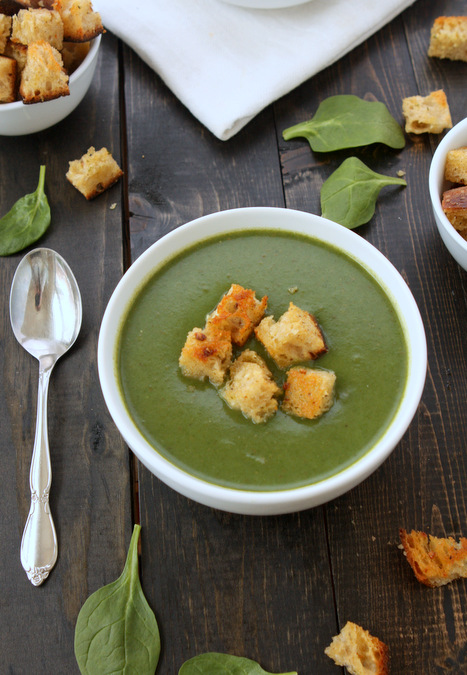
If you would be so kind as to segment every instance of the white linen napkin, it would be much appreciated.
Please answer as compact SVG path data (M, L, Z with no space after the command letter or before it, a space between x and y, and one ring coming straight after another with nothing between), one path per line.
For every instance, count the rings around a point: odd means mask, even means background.
M282 9L266 10L249 9L224 3L220 0L95 0L94 9L100 12L105 27L126 42L160 77L196 118L221 140L228 140L264 108L349 52L414 2L414 0L311 0L305 4Z

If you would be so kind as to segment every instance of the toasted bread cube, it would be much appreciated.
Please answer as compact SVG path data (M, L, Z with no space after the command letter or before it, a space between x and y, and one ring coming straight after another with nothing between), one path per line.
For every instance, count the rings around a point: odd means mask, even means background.
M289 370L284 388L285 393L282 405L282 410L287 413L301 418L312 419L319 417L329 410L333 404L333 395L336 378L335 372L299 367L294 367Z
M61 52L64 66L68 74L71 75L81 64L89 52L90 46L90 42L76 43L68 42L64 42Z
M435 20L431 30L428 56L444 59L467 61L467 16L441 16Z
M10 103L16 101L17 66L17 64L14 59L1 55L0 56L0 103Z
M68 76L63 67L62 57L58 51L44 40L28 44L26 64L22 72L19 92L24 103L29 104L51 100L63 96L69 95Z
M239 346L243 346L252 333L255 327L261 320L264 315L268 299L266 295L260 300L257 299L254 291L243 287L237 284L232 284L229 290L223 297L214 311L207 318L207 324L217 327L222 330L228 330L231 334L232 342Z
M224 388L219 391L220 395L232 409L239 410L248 418L257 423L264 423L275 414L278 408L277 396L282 392L274 381L272 375L265 362L255 351L245 349L230 368L229 379Z
M64 40L71 42L86 42L92 40L100 34L104 32L104 28L102 22L100 14L94 11L90 0L61 0L61 6L59 10L64 26Z
M458 183L467 185L467 146L465 146L460 148L451 150L447 152L445 168L445 179L453 183Z
M37 9L23 9L19 11L17 15L13 17L11 37L12 41L27 45L34 42L43 41L48 42L51 46L60 51L62 49L64 29L62 20L58 11L39 8Z
M105 147L97 151L94 147L90 147L87 152L80 159L74 160L69 162L69 168L66 177L73 186L78 190L89 200L94 198L99 195L114 184L123 174L123 172L108 150Z
M217 330L212 331L208 326L204 329L195 327L188 334L183 348L179 358L179 365L183 374L187 377L203 380L207 378L214 386L220 386L223 382L232 357L232 346L229 332Z
M351 675L389 675L389 650L386 644L355 623L348 621L337 636L333 638L331 643L325 650L325 654L331 658L337 665L345 667Z
M444 129L448 129L452 128L452 122L449 107L446 96L443 90L437 90L424 97L422 96L414 96L403 99L402 106L403 113L405 120L405 132L410 133L418 134L425 133L441 133Z
M255 335L262 343L272 358L280 368L285 368L291 365L308 360L313 360L324 354L327 350L323 334L316 319L313 315L290 302L288 310L275 322L272 316L265 317L255 330Z
M453 226L464 239L467 239L467 186L460 186L462 187L453 188L444 192L442 198L442 208L446 216Z
M420 531L413 530L409 533L404 529L400 529L400 537L407 560L412 568L418 581L430 587L438 587L449 583L457 579L467 577L467 538L461 538L457 542L453 537L439 538Z
M17 63L17 76L18 82L26 64L27 58L28 47L19 43L15 43L10 40L8 40L5 47L4 55L15 59Z
M4 14L0 13L0 54L4 53L7 42L10 36L12 23L12 18Z

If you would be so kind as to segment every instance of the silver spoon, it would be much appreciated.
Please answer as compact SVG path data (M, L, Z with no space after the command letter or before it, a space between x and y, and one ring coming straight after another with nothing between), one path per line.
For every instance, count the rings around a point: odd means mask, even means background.
M82 315L81 297L74 275L65 260L58 253L46 248L38 248L28 253L20 262L13 278L10 296L10 318L14 334L20 344L32 355L39 360L39 377L36 428L30 473L31 504L21 543L21 563L33 585L38 586L47 578L57 559L58 549L56 533L49 506L49 495L52 475L47 430L47 394L51 372L56 362L74 343L80 330Z

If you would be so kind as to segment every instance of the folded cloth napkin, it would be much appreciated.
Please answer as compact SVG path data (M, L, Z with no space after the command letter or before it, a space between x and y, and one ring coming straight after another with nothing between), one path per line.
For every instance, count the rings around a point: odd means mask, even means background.
M302 5L270 10L248 9L217 0L95 0L94 7L101 15L105 27L126 42L160 77L196 118L221 140L228 140L265 107L343 56L412 4L415 0L312 0Z

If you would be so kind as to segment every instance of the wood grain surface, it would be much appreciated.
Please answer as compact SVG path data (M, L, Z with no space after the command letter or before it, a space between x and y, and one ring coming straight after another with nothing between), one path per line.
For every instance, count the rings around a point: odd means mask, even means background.
M465 1L417 0L414 5L345 57L263 111L229 142L218 141L188 112L153 71L108 32L104 37L97 72L89 93L71 117L46 132L17 138L0 137L0 206L2 215L20 196L35 189L40 164L47 164L46 189L52 211L52 225L40 243L61 253L73 269L83 295L83 327L74 349L55 367L49 393L49 432L53 470L51 505L59 537L59 559L47 582L37 589L29 583L19 561L19 542L29 506L28 473L33 443L38 365L16 342L9 324L8 299L11 282L21 254L0 260L0 436L3 480L0 495L1 575L0 612L0 673L11 675L79 675L72 644L77 613L88 595L121 574L134 521L141 522L141 577L144 591L159 623L163 647L157 673L175 675L185 660L204 651L223 651L255 659L268 671L324 675L341 672L323 651L348 619L360 624L389 645L392 675L459 675L467 672L466 579L435 590L418 584L399 547L398 528L423 530L436 535L467 536L466 381L467 275L448 254L436 230L428 193L428 173L432 155L442 135L407 136L407 146L399 152L380 146L327 154L312 152L306 140L283 141L282 130L313 115L322 99L335 94L351 94L383 102L403 126L401 98L442 88L446 92L454 124L466 116L467 63L427 58L430 29L436 16L466 14ZM428 339L428 372L422 400L410 428L387 461L361 485L324 506L285 516L249 517L226 513L197 504L169 489L134 459L109 417L99 386L96 357L99 328L106 303L125 269L158 238L198 216L247 205L284 207L320 214L320 186L347 156L356 155L377 172L394 175L403 170L408 186L383 189L372 221L356 231L389 258L407 282L419 306ZM88 202L64 179L70 160L80 157L92 145L109 149L125 171L124 179L93 202Z

